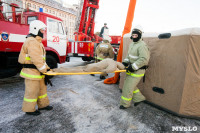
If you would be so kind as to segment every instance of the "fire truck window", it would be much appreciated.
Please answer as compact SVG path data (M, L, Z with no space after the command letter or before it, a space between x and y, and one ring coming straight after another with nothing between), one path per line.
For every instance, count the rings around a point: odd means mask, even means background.
M30 24L31 21L36 20L37 20L37 16L30 16L32 17L28 17L28 19L27 23Z
M64 34L63 27L62 28L62 23L54 20L52 19L48 19L48 28L49 32L61 34Z
M54 20L48 19L48 28L49 32L55 33L59 33L58 22Z
M57 23L59 24L59 32L60 34L64 34L63 29L62 23L61 22Z
M12 18L7 19L11 22L12 22Z

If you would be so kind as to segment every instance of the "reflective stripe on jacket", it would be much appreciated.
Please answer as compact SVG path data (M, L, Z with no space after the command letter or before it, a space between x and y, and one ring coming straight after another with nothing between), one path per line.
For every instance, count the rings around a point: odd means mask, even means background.
M132 42L129 47L127 56L126 57L124 60L124 62L129 63L131 63L133 69L136 70L137 70L142 67L148 64L150 56L150 52L145 42L141 40L137 41L139 42Z
M126 72L126 74L131 76L134 77L143 77L145 75L143 74L137 74L129 72Z
M20 76L24 78L36 80L42 80L43 76L42 77L40 73L44 73L48 70L46 69L50 69L46 63L45 59L46 55L46 52L42 43L41 44L42 38L38 36L34 37L29 37L27 38L22 46L19 56L18 61L21 64L34 64L37 68L38 69L28 68L23 68L21 71Z

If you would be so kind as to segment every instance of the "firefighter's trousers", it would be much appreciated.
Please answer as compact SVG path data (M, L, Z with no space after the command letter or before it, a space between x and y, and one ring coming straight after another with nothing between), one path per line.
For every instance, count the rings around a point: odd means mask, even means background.
M44 78L43 80L35 80L25 79L25 93L23 102L22 109L24 112L34 112L36 109L35 108L37 104L38 108L43 108L49 105L49 100L47 94L47 87L44 82Z
M123 88L122 91L122 97L121 95L120 105L123 105L125 107L130 107L131 105L131 103L132 99L134 103L140 102L145 100L145 98L137 87L137 85L141 79L144 75L145 74L135 74L135 76L133 75L127 75L126 73L126 75Z

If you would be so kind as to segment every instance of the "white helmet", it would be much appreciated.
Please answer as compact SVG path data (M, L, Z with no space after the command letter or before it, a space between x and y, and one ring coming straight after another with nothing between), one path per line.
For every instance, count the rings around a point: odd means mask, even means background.
M138 31L142 34L143 33L143 29L141 25L136 25L133 30L134 32L134 30Z
M34 34L32 35L37 35L39 30L47 27L42 21L39 20L35 20L31 22L29 28L29 33Z

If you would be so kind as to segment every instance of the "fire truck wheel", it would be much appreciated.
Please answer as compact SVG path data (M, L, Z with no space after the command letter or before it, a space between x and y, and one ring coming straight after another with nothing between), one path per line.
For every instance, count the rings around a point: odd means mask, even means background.
M57 60L55 59L56 58L51 55L47 55L46 58L46 62L47 64L51 69L56 68L57 68L58 64L57 66Z
M89 57L82 57L82 60L85 61L91 61L91 58Z
M66 62L70 62L70 57L66 57Z
M18 72L19 71L15 68L8 68L4 69L0 69L0 79L3 78L7 78L13 76L15 76Z

